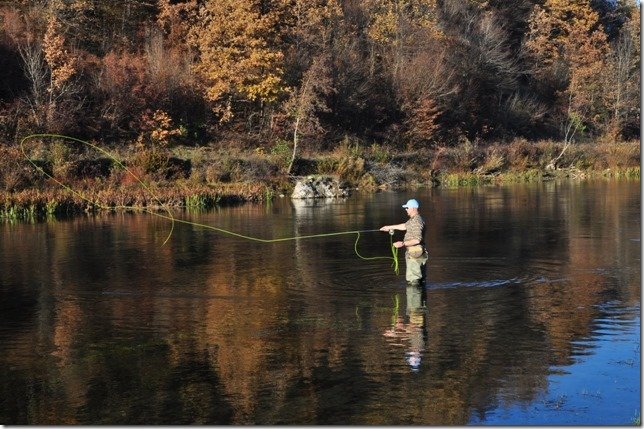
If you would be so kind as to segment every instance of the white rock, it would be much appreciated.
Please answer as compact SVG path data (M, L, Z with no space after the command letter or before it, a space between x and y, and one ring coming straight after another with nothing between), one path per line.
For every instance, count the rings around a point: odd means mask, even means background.
M329 198L346 197L349 193L347 189L341 186L337 179L327 176L311 176L300 180L295 185L291 198L296 199L323 198Z

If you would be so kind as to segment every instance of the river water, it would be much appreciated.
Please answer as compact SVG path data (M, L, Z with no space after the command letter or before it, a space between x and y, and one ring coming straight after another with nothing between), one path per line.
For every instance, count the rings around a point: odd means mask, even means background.
M640 418L641 201L639 181L590 181L450 189L426 189L414 192L355 195L345 200L295 202L285 197L270 204L247 204L199 213L173 213L178 218L264 239L369 229L406 220L401 204L413 197L420 200L430 254L425 308L418 307L416 292L404 283L404 258L400 258L401 274L395 275L389 259L363 260L354 252L355 234L271 243L251 242L196 225L176 224L148 214L118 213L42 223L0 224L0 424L265 424L454 425L631 424ZM392 256L388 233L362 233L356 247L362 256Z

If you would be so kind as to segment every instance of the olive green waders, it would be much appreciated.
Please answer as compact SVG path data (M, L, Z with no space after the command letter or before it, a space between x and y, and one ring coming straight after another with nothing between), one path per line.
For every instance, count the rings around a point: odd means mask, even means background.
M406 267L406 281L409 283L413 283L424 284L426 276L426 263L428 259L428 255L425 250L419 257L413 257L407 252L405 257Z

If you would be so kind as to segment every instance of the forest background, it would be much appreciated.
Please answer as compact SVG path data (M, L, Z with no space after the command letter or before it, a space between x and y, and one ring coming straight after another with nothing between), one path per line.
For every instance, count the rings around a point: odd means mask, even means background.
M154 190L156 203L203 207L229 199L264 199L292 190L294 176L326 173L362 189L549 178L558 174L582 176L590 174L640 176L640 6L637 0L118 0L0 0L0 214L10 218L45 213L87 209L89 200L111 205L152 205L150 190ZM46 138L29 140L23 155L20 140L33 133L62 134L85 140L113 154L114 159L75 141ZM78 191L78 195L66 192L52 177ZM41 169L35 170L24 154Z

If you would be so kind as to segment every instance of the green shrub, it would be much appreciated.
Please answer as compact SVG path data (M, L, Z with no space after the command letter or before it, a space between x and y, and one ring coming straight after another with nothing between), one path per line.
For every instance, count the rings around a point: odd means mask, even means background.
M142 148L135 153L132 159L132 165L140 167L145 174L158 173L165 174L165 169L167 168L169 161L169 153L167 150L159 148Z
M374 143L370 148L370 154L371 158L374 162L381 163L386 163L390 162L393 157L388 148Z
M316 173L322 175L327 175L334 174L337 170L339 162L338 159L330 156L323 156L318 159L317 164Z
M273 155L286 160L290 160L292 153L292 143L286 140L278 139L275 144L271 147L270 152Z
M341 158L337 166L336 174L342 179L350 181L354 183L358 182L365 172L365 159L361 157L350 157Z

